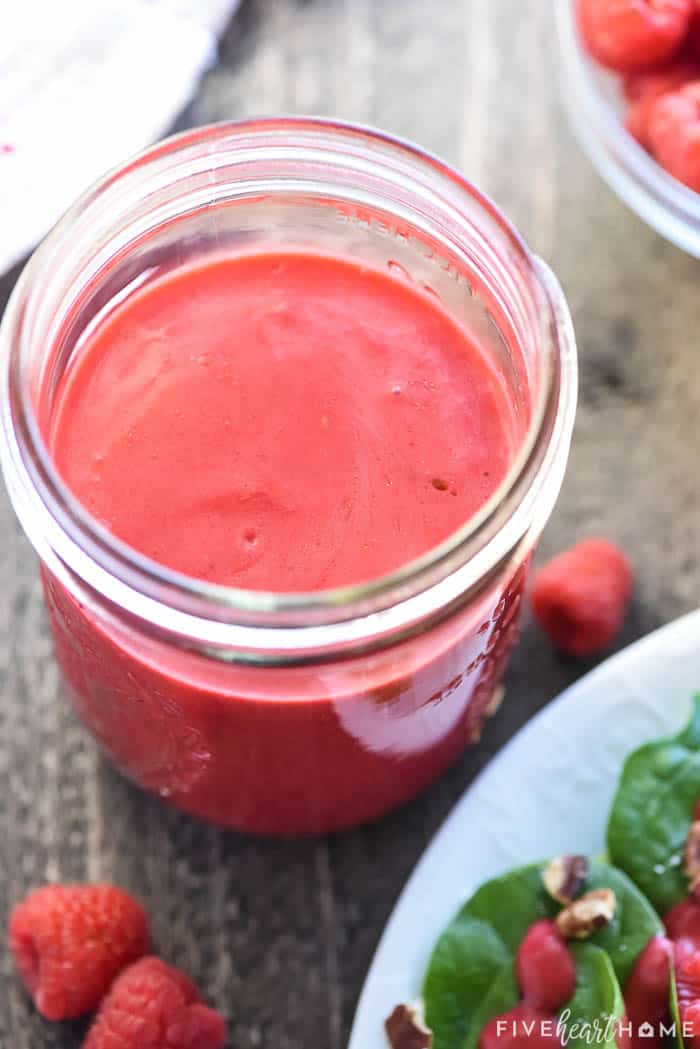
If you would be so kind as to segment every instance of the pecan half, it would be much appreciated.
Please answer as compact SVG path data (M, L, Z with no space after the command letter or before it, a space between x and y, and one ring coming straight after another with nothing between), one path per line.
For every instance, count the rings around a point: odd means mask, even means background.
M543 870L542 875L543 884L550 897L565 905L571 903L581 891L588 873L588 862L585 856L577 855L557 856L548 863Z
M690 884L690 891L693 892L700 884L700 819L691 824L686 841L683 858L683 871Z
M603 888L590 891L568 905L556 916L555 923L560 933L566 939L584 939L590 936L599 929L610 923L614 916L617 903L615 894L611 889Z
M432 1032L426 1027L419 1009L412 1005L397 1005L385 1023L386 1032L392 1049L432 1049L433 1041Z

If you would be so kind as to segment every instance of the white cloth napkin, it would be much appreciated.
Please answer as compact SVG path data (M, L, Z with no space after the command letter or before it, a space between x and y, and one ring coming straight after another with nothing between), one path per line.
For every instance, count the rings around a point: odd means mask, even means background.
M18 0L7 4L0 34L0 274L29 252L82 190L100 175L161 136L190 99L203 72L215 60L217 34L221 32L240 0Z

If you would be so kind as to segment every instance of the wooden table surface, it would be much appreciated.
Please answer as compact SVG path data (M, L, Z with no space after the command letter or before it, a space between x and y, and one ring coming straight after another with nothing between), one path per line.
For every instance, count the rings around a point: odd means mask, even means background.
M602 533L620 540L634 561L637 583L635 603L620 646L696 606L700 590L698 493L700 266L644 227L604 186L572 140L561 111L551 5L543 0L247 0L222 42L220 63L209 75L179 126L262 113L323 113L374 124L416 140L459 166L506 210L535 249L551 262L565 286L577 326L583 376L580 407L569 475L540 552L544 556L585 534ZM33 556L3 495L0 507L1 560L0 641L0 904L2 916L28 889L47 880L111 879L135 891L150 908L158 946L169 959L192 971L210 999L228 1015L234 1049L343 1049L371 954L398 893L427 842L477 772L525 720L589 667L557 657L529 622L507 678L507 702L479 745L422 798L375 825L321 841L265 842L215 830L179 815L125 783L101 758L60 697ZM0 988L0 1043L4 1049L69 1049L79 1044L80 1026L54 1027L36 1018L18 984L5 953Z

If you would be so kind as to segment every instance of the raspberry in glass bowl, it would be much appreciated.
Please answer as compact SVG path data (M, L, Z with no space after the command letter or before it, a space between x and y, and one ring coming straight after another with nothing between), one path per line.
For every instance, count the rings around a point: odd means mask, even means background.
M695 257L700 257L700 3L696 0L558 0L555 4L562 61L563 96L572 125L581 145L600 174L622 200L660 234Z

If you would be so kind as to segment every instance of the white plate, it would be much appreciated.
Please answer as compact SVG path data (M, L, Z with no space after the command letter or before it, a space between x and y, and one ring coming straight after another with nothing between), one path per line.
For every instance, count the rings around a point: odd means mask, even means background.
M603 849L607 814L625 756L642 742L680 730L689 714L691 697L700 690L700 610L671 624L621 652L573 685L522 729L481 774L454 809L420 861L405 888L384 931L361 994L348 1049L386 1049L383 1022L396 1004L418 998L429 956L441 930L482 881L520 864L567 852L595 853Z

